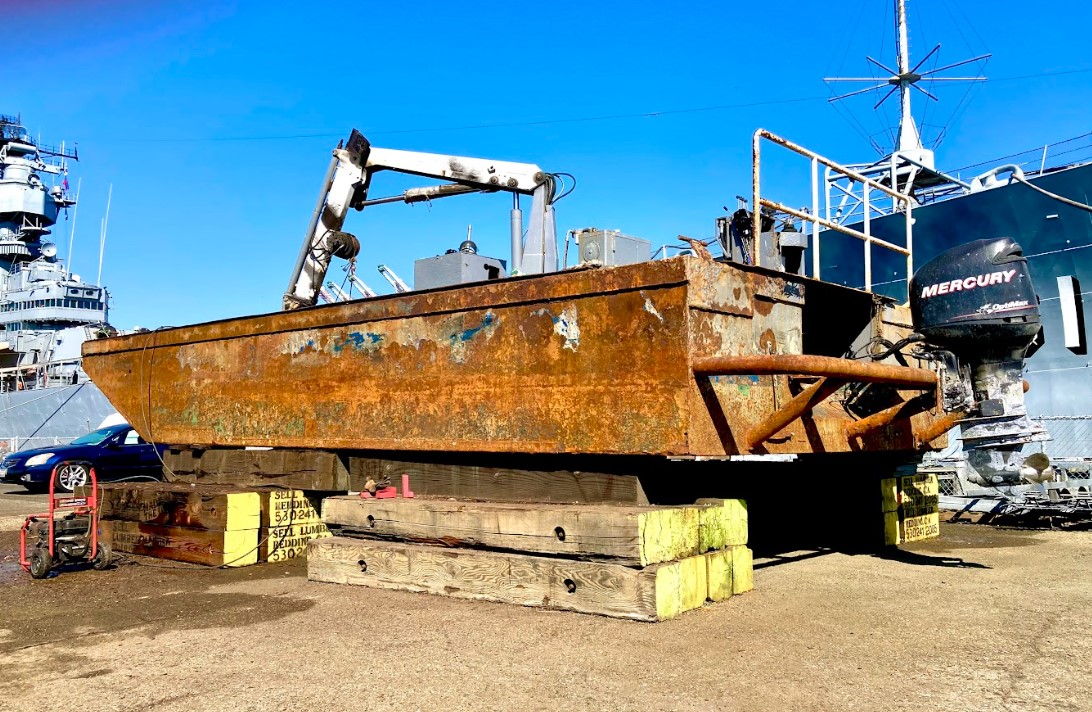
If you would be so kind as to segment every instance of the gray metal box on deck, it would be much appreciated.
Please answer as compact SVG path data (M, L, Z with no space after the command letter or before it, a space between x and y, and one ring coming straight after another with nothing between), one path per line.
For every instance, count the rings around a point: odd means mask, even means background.
M505 263L501 260L472 253L457 251L415 261L414 268L414 289L421 290L499 279L506 276Z
M579 263L597 262L605 266L617 266L637 263L649 260L651 253L651 243L646 240L622 234L614 230L600 230L596 228L589 228L576 232L576 239L579 249Z

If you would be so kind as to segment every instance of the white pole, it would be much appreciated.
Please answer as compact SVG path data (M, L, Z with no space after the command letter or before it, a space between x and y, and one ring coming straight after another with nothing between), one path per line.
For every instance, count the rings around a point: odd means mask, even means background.
M105 243L108 225L108 220L112 196L112 184L110 184L108 192L108 198L106 212L102 222L102 228L100 238L100 249L98 273L95 284L100 286Z
M78 180L76 196L76 203L73 209L72 223L70 233L70 241L66 263L69 276L71 276L72 270L72 256L75 230L79 204L80 192L82 185L82 177Z

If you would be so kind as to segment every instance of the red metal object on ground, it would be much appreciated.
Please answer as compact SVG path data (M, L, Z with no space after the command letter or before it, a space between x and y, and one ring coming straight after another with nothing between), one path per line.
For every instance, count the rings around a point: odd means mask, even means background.
M376 490L375 499L379 499L398 498L398 491L396 487L390 486Z
M62 462L55 466L51 474L49 489L49 512L27 516L20 530L20 565L35 578L45 578L55 565L83 560L90 561L97 568L106 568L110 559L110 548L98 540L98 495L97 476L91 463L83 463L89 473L90 485L90 494L83 497L58 497L56 491L57 472L61 467L74 464ZM28 537L32 534L38 537L32 550L28 552ZM58 521L56 514L60 510L68 510L64 517Z
M408 474L404 473L402 476L402 485L401 496L404 498L414 498L415 496L414 492L410 488L409 479L410 479Z

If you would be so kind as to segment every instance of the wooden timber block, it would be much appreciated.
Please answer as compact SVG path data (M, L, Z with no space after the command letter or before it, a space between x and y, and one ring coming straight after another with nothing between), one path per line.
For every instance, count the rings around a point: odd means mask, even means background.
M263 498L256 492L225 486L200 486L154 482L136 483L111 483L100 485L100 515L102 519L121 520L151 524L223 531L254 530L259 527Z
M740 594L753 590L754 586L753 575L753 555L752 550L745 546L734 546L730 549L732 556L731 574L732 584L732 594Z
M270 485L301 490L328 491L346 491L351 488L348 469L337 454L329 451L284 449L248 450L242 448L197 450L170 448L164 453L165 475L169 481L205 484L225 484L243 487L254 487Z
M605 505L523 504L497 502L472 502L429 498L363 499L356 497L328 497L323 502L322 520L330 527L339 527L352 535L469 547L478 547L583 558L602 558L633 566L642 566L685 558L699 553L699 522L704 507L636 507Z
M698 500L698 505L702 505L699 511L699 552L705 552L748 543L748 513L746 501L738 499L717 500L709 499Z
M482 465L418 462L378 458L369 458L350 456L349 469L352 481L362 483L369 479L377 481L385 477L398 484L403 474L409 474L412 490L420 496L494 501L649 505L649 501L637 476L590 472L521 469L510 467L490 467Z
M322 505L316 506L320 501L316 496L300 490L264 488L260 490L261 496L261 527L287 527L302 524L313 524L322 522L320 511Z
M258 556L261 562L279 562L301 557L305 554L308 542L314 539L332 536L326 526L320 521L312 521L307 523L299 523L288 526L272 527L264 527L259 531L260 543Z
M885 545L895 545L932 538L939 536L939 483L936 474L926 473L881 479L881 496L883 524L883 541Z
M433 546L341 537L312 540L308 546L308 580L445 595L458 598L484 600L587 613L645 621L667 620L702 604L706 598L707 564L705 556L635 569L617 564Z
M115 551L212 566L242 566L258 563L258 529L223 531L161 525L119 520L99 520L99 534L110 543Z

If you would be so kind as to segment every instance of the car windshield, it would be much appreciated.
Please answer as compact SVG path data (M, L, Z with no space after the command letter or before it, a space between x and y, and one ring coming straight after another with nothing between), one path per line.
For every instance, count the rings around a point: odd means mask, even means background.
M74 440L69 443L71 445L96 445L100 444L114 434L113 429L100 429L87 434Z

